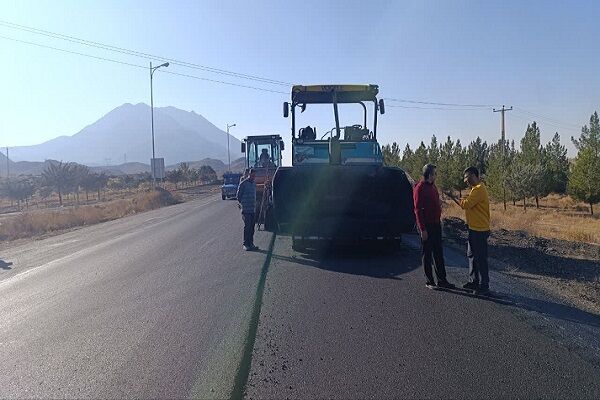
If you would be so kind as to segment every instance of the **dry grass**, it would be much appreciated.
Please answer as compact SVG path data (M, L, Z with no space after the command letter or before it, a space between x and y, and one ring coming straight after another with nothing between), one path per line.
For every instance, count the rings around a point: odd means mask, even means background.
M0 240L11 240L36 236L51 232L58 231L75 227L89 225L116 219L129 215L177 203L180 201L167 190L157 190L140 193L129 199L115 200L107 203L60 210L39 210L22 213L16 216L4 219L0 224Z
M561 239L565 240L600 244L600 218L588 214L590 208L574 201L568 196L552 195L540 200L541 209L536 209L534 205L525 211L519 206L509 205L505 212L502 204L494 203L490 205L492 229L519 230L540 237ZM464 211L452 202L447 202L444 206L444 216L454 216L464 219Z

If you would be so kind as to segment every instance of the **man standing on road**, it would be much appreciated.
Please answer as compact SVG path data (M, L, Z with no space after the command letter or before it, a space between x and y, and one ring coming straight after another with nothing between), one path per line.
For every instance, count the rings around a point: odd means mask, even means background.
M490 221L489 198L487 190L479 175L479 170L475 167L471 166L464 171L464 182L468 184L471 188L469 195L464 199L458 200L450 193L445 193L451 197L465 211L468 228L468 241L467 256L469 260L469 282L462 286L464 288L472 290L476 293L483 294L489 294L489 288L488 245L487 241L490 233Z
M436 165L428 164L423 167L423 179L418 182L414 189L413 195L414 203L414 210L422 242L422 263L426 279L426 287L432 289L438 287L443 288L454 288L454 286L447 281L444 262L441 223L441 203L438 190L435 185L436 175ZM432 268L432 258L435 262L435 271L437 279L437 286L434 280Z
M258 250L258 247L254 245L253 241L255 221L256 193L255 173L254 169L250 169L246 178L241 181L238 188L237 197L242 213L242 217L244 224L243 247L246 251Z

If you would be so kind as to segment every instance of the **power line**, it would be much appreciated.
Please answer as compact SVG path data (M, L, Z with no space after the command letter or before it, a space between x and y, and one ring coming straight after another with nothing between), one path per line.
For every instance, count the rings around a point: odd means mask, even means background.
M419 104L433 105L444 106L464 107L483 108L492 107L495 105L477 104L467 104L447 103L420 101L406 99L402 99L392 98L385 97L384 99L389 101L406 103Z
M87 46L131 56L146 58L151 58L162 61L167 61L174 65L185 67L228 76L235 78L251 80L263 83L284 86L292 86L292 83L273 79L216 68L147 53L97 42L76 37L18 24L7 21L0 20L0 26L7 28L26 32ZM423 101L395 98L383 98L386 100L394 102L440 106L444 107L427 107L392 105L388 105L388 107L429 110L454 111L468 110L468 108L486 108L495 106L488 104L464 104ZM72 54L133 67L146 69L148 67L140 65L103 57L55 47L13 38L0 35L0 38L13 41ZM169 71L158 71L160 72L210 82L280 94L290 94L287 92L241 84ZM548 123L566 130L575 128L579 129L578 125L562 122L546 116L515 107L523 113L543 119ZM464 107L466 108L447 108L445 107Z
M48 37L67 41L78 44L137 57L156 59L162 61L167 61L173 64L189 68L197 69L213 73L227 75L233 77L257 81L269 84L285 86L291 86L291 83L253 75L235 72L193 63L147 53L115 46L105 44L76 37L53 32L17 24L6 21L0 20L0 25L6 28L18 30Z
M387 104L386 107L400 108L407 109L413 109L430 110L434 110L455 111L480 111L476 109L475 110L466 108L455 108L433 107L427 107L413 106L395 105L391 105Z
M515 110L517 110L521 112L521 113L528 114L534 117L536 117L550 121L556 124L557 125L563 125L567 127L570 127L578 129L582 127L580 125L563 122L560 121L550 117L540 114L531 112L519 107L515 107Z
M555 129L562 131L564 131L574 133L579 133L581 132L573 128L570 128L558 125L540 118L535 118L539 121L545 124L549 125ZM515 114L513 114L513 116L529 124L532 122L531 117L525 114L518 111L516 107L515 108Z
M8 37L0 35L0 38L3 39L53 50L95 59L143 69L147 69L148 67L140 65L107 58L74 51L41 44ZM231 82L224 81L201 77L193 75L185 74L170 71L160 70L158 72L201 80L216 83L239 87L262 91L267 92L285 94L289 94L286 92L252 86L239 84Z
M55 47L27 41L0 35L0 38L12 41L35 46L48 49L59 51L67 53L86 57L100 60L105 61L116 63L139 68L147 69L147 67L136 64L129 63L112 59L107 58L78 52L70 50L63 49Z
M171 64L189 68L202 70L207 72L225 75L241 79L246 79L268 84L284 86L292 86L293 83L226 70L193 63L156 55L84 39L72 36L14 23L8 21L0 20L0 26L7 28L26 32L87 46L131 56L156 59L162 61L167 61ZM407 99L385 98L387 100L396 102L442 106L476 108L493 107L493 105L479 104L464 104L420 101ZM186 74L179 74L179 75L207 81L237 86L233 83L208 79ZM288 92L284 92L251 86L243 85L238 86L248 88L277 93L283 93L288 94ZM102 60L115 62L117 61L101 57L95 57ZM162 71L169 74L178 75L177 73ZM66 50L49 47L61 51L70 52ZM84 55L82 53L72 52L72 54ZM447 108L439 108L439 110L451 110ZM85 56L94 57L96 56L85 55ZM438 108L430 107L433 110ZM137 68L142 66L135 65ZM401 108L410 108L406 106ZM34 44L42 47L42 45ZM126 65L130 63L122 63ZM31 44L31 42L25 42Z

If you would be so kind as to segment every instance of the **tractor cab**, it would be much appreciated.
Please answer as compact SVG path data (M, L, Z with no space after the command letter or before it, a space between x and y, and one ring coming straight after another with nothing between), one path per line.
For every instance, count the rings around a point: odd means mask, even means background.
M284 143L281 135L257 135L246 137L241 144L241 150L245 155L245 160L246 174L250 168L255 171L255 179L257 190L256 213L258 226L264 225L266 229L272 229L271 223L268 215L270 211L272 203L271 192L271 182L276 170L282 165L282 152L284 149Z
M378 85L319 85L307 86L297 85L292 88L292 103L284 102L284 117L289 116L291 110L292 128L292 166L318 164L343 165L383 165L383 159L380 147L376 139L377 129L377 115L385 112L383 99L377 101ZM309 104L311 109L315 105L324 105L333 106L335 125L329 129L330 125L323 130L310 125L296 129L298 116L297 109L303 114ZM351 125L341 125L340 105L352 105L360 114L361 118L357 120L350 120ZM373 119L369 128L368 119L368 110L371 106L373 110Z
M281 165L282 153L284 149L283 141L280 135L262 135L258 136L249 136L242 141L241 150L246 156L246 168L263 169L275 169Z

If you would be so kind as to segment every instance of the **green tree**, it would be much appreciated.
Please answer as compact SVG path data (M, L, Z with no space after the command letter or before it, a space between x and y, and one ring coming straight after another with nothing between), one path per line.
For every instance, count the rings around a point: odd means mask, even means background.
M200 180L204 182L213 182L217 180L217 175L213 168L212 167L207 165L202 165L199 170Z
M491 197L496 200L503 200L505 210L506 209L507 187L506 182L510 164L507 161L508 154L510 150L508 143L504 142L504 149L501 138L498 142L489 146L488 159L488 167L485 179L487 187Z
M410 173L412 177L415 181L419 180L422 174L422 167L428 163L428 149L422 141L419 147L415 151L412 164L412 169Z
M401 166L405 172L409 174L414 181L414 177L412 176L412 172L414 160L414 153L410 147L408 143L404 149L401 161Z
M583 128L579 139L572 138L574 144L578 150L578 155L570 175L568 183L568 193L576 199L590 204L590 211L593 216L593 204L600 201L600 124L597 112L594 112L590 118L590 125Z
M434 134L431 139L430 145L428 149L428 162L432 164L437 165L440 155L440 149L438 145L436 136Z
M522 199L523 203L523 209L526 210L526 198L532 196L534 191L533 187L535 180L539 178L541 171L540 167L536 166L524 161L524 159L521 154L518 154L516 158L512 163L511 167L506 176L506 184L514 199Z
M541 145L541 135L540 130L536 122L534 120L533 123L528 125L524 136L521 140L521 152L522 162L531 166L531 170L535 171L539 171L536 175L536 179L531 182L532 185L530 193L535 198L536 204L536 208L539 208L539 198L548 194L548 190L549 186L544 163L545 157L543 148Z
M197 185L200 178L200 173L198 169L191 169L190 172L189 177L190 175L190 180L192 181L194 185Z
M469 145L467 149L467 159L469 166L474 166L479 169L480 174L484 175L487 171L488 151L488 144L479 137L477 137L476 140L472 141Z
M389 144L382 146L382 152L384 163L384 165L388 166L392 166L399 167L401 163L400 154L400 149L399 145L394 141L391 145Z
M181 181L186 185L189 183L190 179L190 172L189 163L183 162L181 162L179 168L181 177Z
M575 146L579 151L587 148L592 148L596 154L600 154L600 120L597 111L591 115L589 123L589 128L586 124L582 129L581 134L579 139L571 138Z
M452 188L459 191L459 195L462 196L462 192L466 187L463 178L463 171L469 166L468 162L466 149L462 147L460 140L461 139L457 139L453 151L452 163L453 167L452 169L451 176Z
M33 194L35 190L33 182L28 178L21 178L17 180L5 181L2 190L3 196L11 200L11 201L16 201L18 209L21 210L21 202L25 202L26 209L28 207L28 200Z
M447 141L440 146L439 158L437 162L437 184L443 191L453 189L453 177L455 173L453 170L454 143L449 135L446 140Z
M590 205L590 211L593 216L593 204L600 202L600 186L599 182L600 172L600 158L591 146L583 149L579 152L572 170L568 184L568 191L571 196L578 200L586 202Z
M73 164L72 175L72 185L71 189L76 195L76 200L79 205L79 192L83 187L87 178L90 174L89 167L79 164Z
M65 163L61 162L50 162L46 168L42 173L42 177L45 185L53 188L53 190L59 195L59 202L61 206L63 205L62 196L63 194L68 192L73 186L75 164L69 163Z
M543 163L546 174L547 182L546 192L564 193L566 192L570 165L567 156L567 150L565 146L560 143L560 136L557 131L553 138L545 147L544 154L545 158Z

